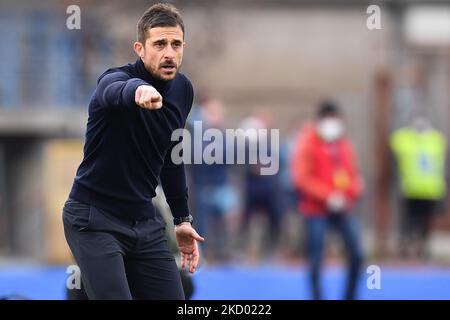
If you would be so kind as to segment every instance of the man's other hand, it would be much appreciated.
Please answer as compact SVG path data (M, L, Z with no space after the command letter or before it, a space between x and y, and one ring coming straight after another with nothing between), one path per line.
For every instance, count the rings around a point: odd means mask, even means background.
M177 243L181 254L181 267L184 268L187 264L189 268L189 273L194 273L198 264L200 256L197 241L204 241L204 238L199 235L191 225L188 221L175 226L175 231Z

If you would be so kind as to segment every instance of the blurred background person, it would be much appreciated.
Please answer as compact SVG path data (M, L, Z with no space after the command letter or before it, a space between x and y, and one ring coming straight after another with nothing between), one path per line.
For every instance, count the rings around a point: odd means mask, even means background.
M286 136L280 141L279 174L279 189L278 193L281 213L281 232L279 240L280 244L280 253L284 263L298 262L303 235L298 233L298 226L301 222L301 218L298 214L298 192L291 178L291 168L290 164L299 133L299 119L294 119L289 124Z
M395 130L390 137L390 146L396 160L400 185L400 193L402 201L402 206L400 252L403 257L418 258L425 259L429 257L426 250L432 218L438 203L445 199L447 188L445 177L446 150L447 142L445 136L439 131L433 127L430 120L424 116L415 116L409 125Z
M191 180L194 198L196 225L199 230L204 234L212 235L209 243L202 246L207 262L211 263L218 262L226 262L229 258L229 250L228 227L227 215L231 213L237 205L236 194L229 182L229 167L226 163L226 146L224 116L224 106L220 99L213 97L204 97L190 122L191 135L192 139L192 160L195 158L194 152L201 152L203 161L199 163L192 162L191 169ZM210 129L219 130L222 134L223 139L220 144L221 154L214 154L215 159L222 163L206 163L203 157L206 148L211 148L210 143L216 142L203 139L205 131ZM195 129L196 126L202 130L198 132ZM213 152L219 152L218 149ZM197 134L201 134L200 138Z
M310 267L310 279L313 299L322 299L322 293L320 281L320 271L322 264L326 231L330 226L341 234L346 249L348 264L348 276L344 299L355 299L357 281L363 258L359 237L359 229L356 215L353 211L355 204L362 192L363 186L350 140L345 134L345 125L340 109L332 102L325 102L320 105L315 122L306 125L299 137L292 161L292 175L294 183L300 194L300 202L299 209L305 218L307 251Z
M248 157L243 169L243 181L242 186L244 199L240 229L240 234L245 237L243 243L246 248L250 262L257 262L261 257L270 259L275 258L277 253L283 209L281 200L279 174L269 175L261 175L261 169L262 165L259 160L254 164L250 164ZM245 131L250 133L246 135L246 156L252 151L251 145L258 146L253 150L259 154L260 143L267 143L267 154L280 151L274 150L270 144L270 130L273 120L272 114L267 109L263 108L243 119L240 126ZM256 220L252 219L256 216L264 218L260 225L264 225L263 233L259 229L259 235L253 234L251 226ZM268 130L266 141L261 140L257 130ZM252 135L250 130L255 129Z

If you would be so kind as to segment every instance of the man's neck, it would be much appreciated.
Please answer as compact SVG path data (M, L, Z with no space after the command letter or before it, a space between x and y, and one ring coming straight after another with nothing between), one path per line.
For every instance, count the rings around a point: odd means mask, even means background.
M142 77L142 79L148 82L158 90L164 90L170 84L173 79L171 80L164 80L152 74L145 66L144 62L139 58L136 62L136 66L140 76Z

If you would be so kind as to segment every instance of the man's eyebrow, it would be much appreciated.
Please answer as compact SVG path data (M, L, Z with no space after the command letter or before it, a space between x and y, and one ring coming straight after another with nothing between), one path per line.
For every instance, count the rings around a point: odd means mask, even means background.
M158 40L154 40L153 43L167 43L167 39L156 39Z

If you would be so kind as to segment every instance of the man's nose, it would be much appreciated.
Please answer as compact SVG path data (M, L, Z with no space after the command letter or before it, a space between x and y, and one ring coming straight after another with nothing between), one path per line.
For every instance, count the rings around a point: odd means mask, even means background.
M170 45L168 46L167 46L165 51L164 54L164 58L167 60L173 60L175 57L175 51Z

